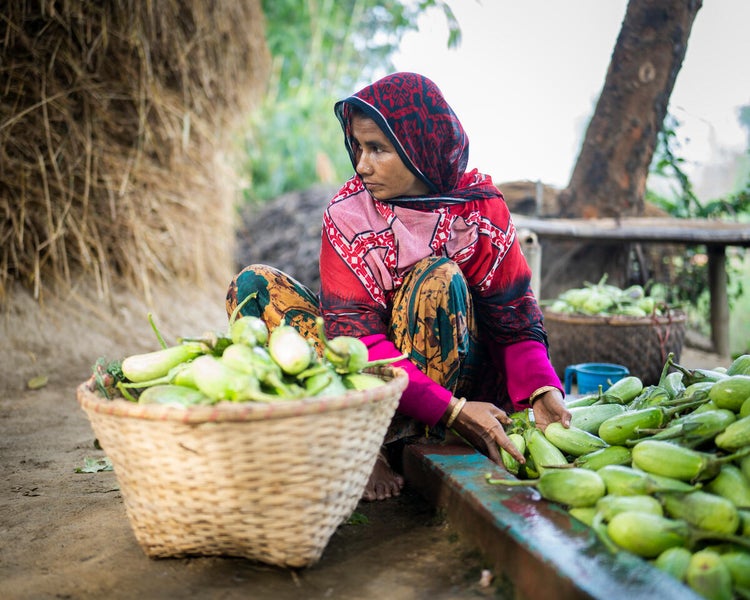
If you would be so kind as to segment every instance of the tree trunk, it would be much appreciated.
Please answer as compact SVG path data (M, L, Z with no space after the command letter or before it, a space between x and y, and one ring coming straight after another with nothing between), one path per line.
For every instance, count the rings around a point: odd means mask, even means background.
M630 0L596 109L588 129L568 187L561 195L561 213L565 216L586 218L642 215L647 176L659 133L667 113L669 99L686 53L688 40L695 17L702 4L701 0Z
M647 179L659 132L666 116L671 93L686 53L688 40L694 20L702 4L702 0L630 0L615 47L600 97L588 128L568 186L559 196L560 217L591 218L643 215ZM585 281L598 281L605 272L612 284L645 283L647 265L634 264L633 255L641 249L620 244L603 246L571 243L544 243L543 256L558 257L543 266L542 288L547 299L554 296L564 289L579 285Z

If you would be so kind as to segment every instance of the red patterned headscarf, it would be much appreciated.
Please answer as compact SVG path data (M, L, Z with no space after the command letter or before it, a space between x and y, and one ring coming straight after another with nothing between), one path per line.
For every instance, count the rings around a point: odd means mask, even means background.
M431 195L414 199L404 198L393 201L426 204L475 200L498 196L498 189L490 183L478 182L471 186L461 186L469 155L469 140L459 120L436 84L426 77L415 73L399 72L386 76L334 105L334 111L344 130L346 147L353 165L356 170L357 141L352 137L351 124L352 107L356 107L379 126L394 146L403 162L416 177L427 185Z

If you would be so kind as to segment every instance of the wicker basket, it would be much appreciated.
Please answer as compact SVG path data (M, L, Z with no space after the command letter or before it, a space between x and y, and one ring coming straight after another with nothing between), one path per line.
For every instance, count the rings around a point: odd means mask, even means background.
M140 405L120 399L106 400L86 382L77 387L77 397L116 473L130 523L141 547L150 558L198 555L237 556L285 567L306 567L317 562L334 531L353 512L364 490L386 432L408 378L404 370L385 367L373 371L385 380L385 385L363 391L353 391L337 397L320 397L275 403L226 403L185 409L158 405Z
M624 316L596 316L568 314L544 311L544 321L548 334L551 360L559 377L564 377L565 366L587 362L604 362L625 365L632 375L639 377L645 385L655 385L658 381L669 353L674 352L675 360L679 361L685 335L686 315L680 311L671 311L669 315L640 318Z

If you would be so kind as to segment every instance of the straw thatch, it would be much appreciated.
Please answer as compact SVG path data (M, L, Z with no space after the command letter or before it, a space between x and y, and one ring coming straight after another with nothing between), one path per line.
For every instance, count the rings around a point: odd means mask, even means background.
M19 283L39 300L45 290L69 289L81 278L93 283L100 298L108 298L116 286L123 283L148 297L155 281L192 280L227 276L232 268L233 178L226 159L231 133L263 91L269 64L260 0L119 0L108 2L9 0L0 20L0 304Z

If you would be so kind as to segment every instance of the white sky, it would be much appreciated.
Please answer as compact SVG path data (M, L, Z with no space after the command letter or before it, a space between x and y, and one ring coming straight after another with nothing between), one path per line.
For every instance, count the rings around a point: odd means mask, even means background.
M394 62L398 70L418 71L436 81L466 128L471 144L469 165L491 174L495 182L527 179L564 187L568 182L586 126L597 102L627 5L627 0L448 0L463 31L463 41L459 49L447 50L447 28L441 11L432 11L419 20L420 32L408 33ZM749 0L705 0L693 25L686 55L670 101L670 111L683 123L678 129L681 156L688 160L687 170L700 189L700 179L709 177L702 167L714 165L713 179L723 179L714 172L725 170L732 157L743 153L747 146L747 133L739 126L737 109L750 103L750 69ZM713 184L731 188L729 181ZM733 190L710 190L719 194Z

